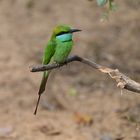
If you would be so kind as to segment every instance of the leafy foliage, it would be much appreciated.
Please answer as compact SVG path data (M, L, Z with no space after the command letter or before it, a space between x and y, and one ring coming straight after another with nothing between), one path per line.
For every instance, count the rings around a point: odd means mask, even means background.
M107 6L107 9L103 14L101 21L103 21L109 19L109 16L110 12L115 11L116 11L118 7L117 6L115 2L113 1L115 0L95 0L97 1L97 5L100 6ZM93 0L88 0L91 1Z

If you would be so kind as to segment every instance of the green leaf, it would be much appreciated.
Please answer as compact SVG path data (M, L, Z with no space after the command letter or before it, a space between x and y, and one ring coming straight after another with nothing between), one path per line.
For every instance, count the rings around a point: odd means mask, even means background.
M117 4L113 2L112 1L110 8L108 8L112 11L116 11L118 8Z
M104 6L107 2L107 0L97 0L98 7L99 6Z
M68 93L70 96L76 96L77 94L77 90L73 88L71 88Z

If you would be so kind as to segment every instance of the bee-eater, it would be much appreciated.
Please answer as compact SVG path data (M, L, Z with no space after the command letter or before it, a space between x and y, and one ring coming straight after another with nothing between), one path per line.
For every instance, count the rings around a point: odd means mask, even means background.
M73 43L72 37L74 32L82 31L78 29L73 29L70 27L66 25L59 25L54 28L52 35L45 48L45 49L43 57L42 64L45 65L49 64L50 62L54 62L60 64L58 63L63 63L67 58L72 49ZM35 115L37 112L37 111L41 95L45 90L46 85L48 77L49 77L50 71L46 71L42 73L44 74L43 75L42 79L38 93L38 99L34 113Z

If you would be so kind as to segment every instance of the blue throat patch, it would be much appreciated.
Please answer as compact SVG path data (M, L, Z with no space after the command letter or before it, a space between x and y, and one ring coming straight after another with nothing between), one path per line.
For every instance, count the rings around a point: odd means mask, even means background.
M57 39L62 42L64 42L72 40L72 33L66 33L68 34L64 34L56 36L56 40Z

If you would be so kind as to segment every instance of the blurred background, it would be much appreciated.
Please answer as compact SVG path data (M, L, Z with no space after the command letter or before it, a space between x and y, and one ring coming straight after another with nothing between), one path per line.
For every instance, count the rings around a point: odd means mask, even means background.
M45 46L51 34L53 28L59 24L67 24L72 27L82 29L82 32L75 34L74 37L75 44L71 55L77 54L95 61L100 64L113 68L118 68L119 70L138 82L140 82L140 43L139 39L140 35L140 0L124 0L126 1L118 0L116 2L119 7L117 11L110 14L109 19L104 22L100 21L104 12L106 11L106 7L98 7L96 1L80 0L19 0L0 0L0 75L0 139L15 140L47 140L45 139L57 140L140 140L140 95L124 90L121 96L121 90L116 87L116 83L107 76L81 63L75 62L53 71L49 79L46 90L42 97L37 116L32 115L36 104L37 94L41 79L41 73L31 73L28 66L41 64L42 54Z

